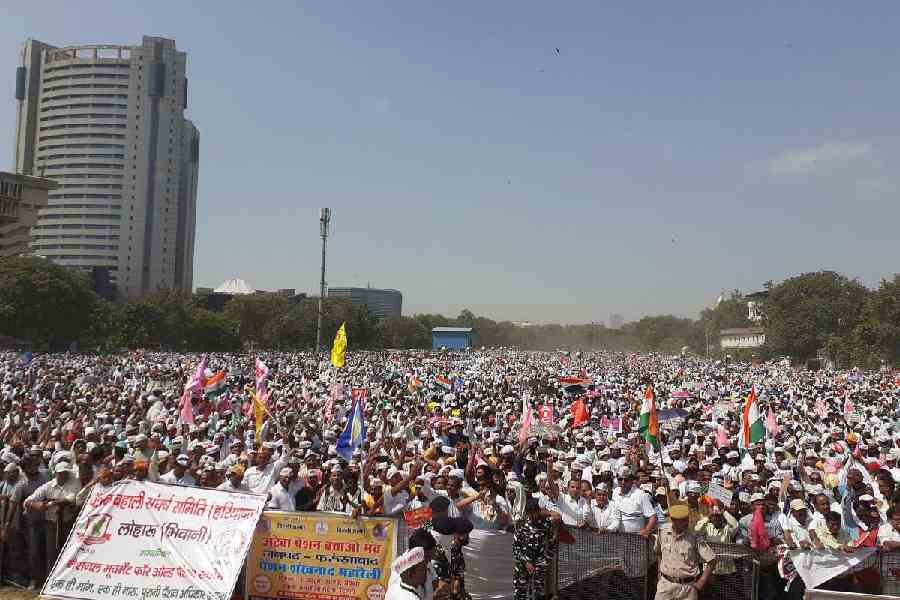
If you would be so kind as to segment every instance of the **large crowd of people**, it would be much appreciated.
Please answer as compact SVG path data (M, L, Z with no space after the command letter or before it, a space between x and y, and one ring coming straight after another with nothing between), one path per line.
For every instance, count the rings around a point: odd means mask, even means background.
M659 546L660 595L666 598L692 598L711 576L701 568L681 567L665 554L686 530L709 542L742 544L770 560L761 560L760 598L802 597L803 584L783 555L790 548L846 550L875 545L889 552L900 547L900 430L900 379L892 372L798 370L784 363L748 364L691 357L598 352L536 353L500 349L460 352L349 352L343 369L314 353L221 354L208 357L201 387L182 402L201 356L141 351L113 356L0 354L0 470L0 520L5 578L24 586L42 583L90 491L128 479L265 494L268 508L284 511L331 511L355 516L396 515L429 505L432 518L410 538L409 551L398 557L391 597L466 597L463 549L472 530L505 530L512 535L517 600L555 594L550 581L561 529L634 533ZM827 582L829 589L879 592L879 577L862 571ZM765 432L748 443L744 424L749 395L755 397ZM658 426L649 433L640 416L651 394ZM362 417L364 439L346 439L347 422ZM711 575L726 575L735 566L720 559ZM257 397L259 378L265 378L265 398Z

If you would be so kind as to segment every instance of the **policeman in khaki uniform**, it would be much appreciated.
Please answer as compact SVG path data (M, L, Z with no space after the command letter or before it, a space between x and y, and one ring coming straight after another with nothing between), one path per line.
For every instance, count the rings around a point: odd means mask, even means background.
M709 546L689 528L690 509L684 504L672 506L669 514L671 521L661 526L656 541L656 551L660 557L656 600L697 600L699 591L705 587L715 566L715 555Z

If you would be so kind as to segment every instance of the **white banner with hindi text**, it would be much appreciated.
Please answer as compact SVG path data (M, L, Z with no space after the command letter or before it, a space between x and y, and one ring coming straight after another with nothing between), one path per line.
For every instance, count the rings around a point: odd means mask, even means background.
M110 488L94 489L82 509L75 525L42 591L43 597L90 600L227 600L232 592L265 502L265 496L126 480Z

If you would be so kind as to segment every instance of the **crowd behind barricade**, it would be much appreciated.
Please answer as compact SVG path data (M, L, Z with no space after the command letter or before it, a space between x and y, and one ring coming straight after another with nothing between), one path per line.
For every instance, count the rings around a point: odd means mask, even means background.
M267 495L268 509L394 516L428 506L432 517L407 540L407 551L397 558L389 598L466 598L464 549L473 530L508 531L512 538L516 600L556 596L558 546L575 530L594 533L625 532L646 538L659 573L659 598L692 598L713 579L735 573L734 560L714 554L708 544L743 544L758 561L760 598L801 598L805 587L792 562L794 548L828 549L846 553L875 545L888 552L900 549L900 425L897 421L900 380L891 372L805 371L780 363L753 365L685 357L612 353L534 353L503 350L461 352L351 352L340 370L313 353L224 354L209 356L138 352L113 356L0 354L1 517L4 579L34 588L45 578L81 507L94 488L107 489L126 478ZM820 586L829 590L879 593L885 585L876 570L862 568L840 574Z

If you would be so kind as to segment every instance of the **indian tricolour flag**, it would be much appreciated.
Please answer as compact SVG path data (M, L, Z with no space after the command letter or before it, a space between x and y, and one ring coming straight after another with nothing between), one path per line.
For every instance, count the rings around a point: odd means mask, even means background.
M204 396L211 398L216 397L222 394L227 390L225 372L223 371L218 371L205 380L204 385Z
M435 380L438 386L443 388L448 391L450 391L453 385L451 380L444 376L438 375Z
M641 435L654 449L658 448L658 443L659 425L654 394L652 386L648 385L646 389L640 415L640 419L639 430Z
M741 422L741 430L739 438L739 447L742 449L747 449L752 445L757 443L763 440L765 433L764 423L760 412L758 399L755 391L755 387L752 387L743 407Z

